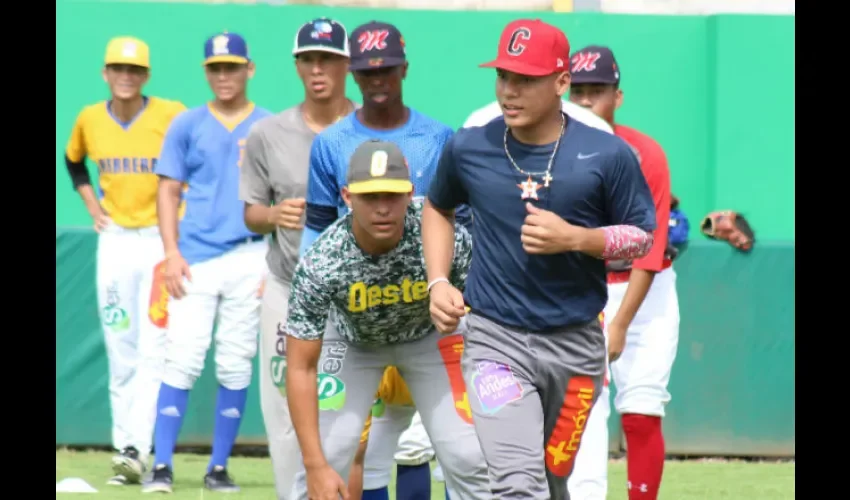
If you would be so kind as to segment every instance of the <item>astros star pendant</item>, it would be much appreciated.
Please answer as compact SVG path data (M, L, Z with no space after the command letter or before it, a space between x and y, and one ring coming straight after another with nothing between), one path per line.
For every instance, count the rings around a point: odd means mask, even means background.
M538 200L538 196L537 191L539 183L535 181L529 176L526 182L516 184L522 190L521 199L529 199Z

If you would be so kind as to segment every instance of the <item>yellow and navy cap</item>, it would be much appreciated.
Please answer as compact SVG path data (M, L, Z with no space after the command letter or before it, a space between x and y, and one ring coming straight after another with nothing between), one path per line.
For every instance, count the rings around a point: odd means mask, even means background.
M350 159L347 177L348 191L354 194L377 193L409 193L415 189L410 179L410 172L407 162L398 146L391 142L376 140L368 140L357 147Z
M117 37L110 40L107 45L105 56L105 65L122 64L138 66L146 68L150 68L150 57L148 44L136 38L130 37Z
M235 63L244 64L250 62L247 43L243 37L235 33L222 32L207 39L204 46L204 65L215 63Z

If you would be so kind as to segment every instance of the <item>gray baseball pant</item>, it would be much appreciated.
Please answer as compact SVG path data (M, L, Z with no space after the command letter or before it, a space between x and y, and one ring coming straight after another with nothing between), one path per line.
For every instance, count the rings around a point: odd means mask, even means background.
M395 365L405 380L438 457L444 468L446 483L455 494L452 500L492 500L486 465L473 425L462 417L456 406L456 399L450 379L455 372L460 382L459 357L445 357L455 365L449 366L440 350L446 343L447 337L442 337L434 330L424 338L417 341L387 346L361 346L350 343L340 337L330 322L324 338L322 353L319 363L319 424L323 449L328 462L344 480L348 478L351 465L360 441L362 431L386 367ZM289 500L307 500L306 474L301 460Z
M264 288L261 315L260 364L259 365L260 397L263 419L266 431L273 470L276 491L278 500L288 500L300 459L297 438L291 421L285 388L286 366L285 335L280 325L284 322L288 311L288 302L290 291L290 284L269 273Z
M384 414L377 416L373 415L368 444L364 461L363 486L364 490L373 490L387 486L391 483L392 472L397 462L396 457L401 450L401 437L411 425L413 417L417 414L415 406L408 406L385 404ZM420 459L403 465L417 465L428 462L433 456L433 451L426 455L427 450L420 450L415 458Z
M567 485L590 411L602 388L606 355L603 331L599 320L542 333L508 327L476 314L473 310L468 316L462 367L469 393L473 418L479 441L488 465L492 496L499 499L570 500Z

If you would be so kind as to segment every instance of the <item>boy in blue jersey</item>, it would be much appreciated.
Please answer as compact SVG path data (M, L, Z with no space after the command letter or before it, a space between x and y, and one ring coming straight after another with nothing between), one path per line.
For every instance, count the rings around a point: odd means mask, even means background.
M247 82L255 73L245 40L235 33L222 33L207 40L204 47L206 76L214 95L212 102L185 112L175 119L166 135L160 159L155 171L160 178L158 197L158 220L166 258L165 282L170 296L165 368L157 405L157 419L154 438L155 456L152 476L143 486L143 492L172 492L172 458L191 388L201 373L217 318L215 364L219 384L211 458L204 481L206 489L221 492L238 491L226 468L245 408L247 390L252 374L252 362L257 350L260 310L260 285L266 272L264 237L248 230L243 219L243 204L238 195L239 173L248 131L254 123L271 113L254 105L246 96ZM182 198L186 203L185 214L178 227L178 207Z
M539 20L521 19L508 24L501 36L496 60L482 66L496 68L496 95L504 115L482 126L462 129L450 140L443 153L422 214L422 236L432 319L441 332L454 332L461 318L466 316L462 367L477 435L489 467L490 487L494 498L570 500L567 484L592 406L602 387L607 352L600 318L607 298L605 260L636 259L649 254L656 226L654 202L635 155L624 141L609 133L586 126L562 113L560 101L570 86L569 43L563 32ZM463 294L449 282L452 250L454 208L467 202L479 218L474 227L472 264Z
M406 106L402 97L402 83L406 76L408 67L403 36L395 26L381 22L369 22L354 29L350 37L350 69L362 95L362 107L317 135L312 144L306 202L307 210L300 251L302 257L321 232L348 211L340 190L345 186L349 160L357 147L367 140L378 139L396 144L401 150L409 163L414 190L414 206L420 206L436 168L440 152L453 133L451 128ZM430 498L430 470L426 453L408 457L397 454L397 499L402 500L413 498ZM377 449L371 445L367 451L363 500L387 498L386 484L390 474L378 474L387 480L371 479L370 463L377 464L381 462L370 457ZM381 439L397 440L397 434L390 437L380 419L375 419L370 439L374 444ZM468 225L469 219L460 209L457 222ZM422 447L430 447L430 443L422 443ZM379 487L372 482L384 482Z
M406 77L408 66L405 53L405 42L399 30L389 23L370 22L355 29L350 36L351 56L350 69L362 95L362 107L319 134L313 142L310 158L310 171L308 185L306 223L300 251L302 255L323 230L348 211L340 193L345 181L348 161L357 146L370 138L396 143L404 153L408 161L415 190L414 199L420 206L429 185L442 149L454 132L450 127L420 113L404 104L402 96L402 82ZM462 213L458 222L464 222Z

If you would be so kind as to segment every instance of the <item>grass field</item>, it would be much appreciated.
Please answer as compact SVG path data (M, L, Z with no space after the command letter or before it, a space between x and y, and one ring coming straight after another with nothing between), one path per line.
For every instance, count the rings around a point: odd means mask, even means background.
M664 482L660 496L661 500L790 500L795 499L795 463L784 463L704 460L706 461L669 461L665 468ZM81 477L98 490L101 495L112 500L123 500L142 496L138 487L115 487L104 484L111 475L109 465L110 454L103 452L59 450L56 455L56 481L71 477ZM258 500L276 500L269 458L233 458L229 466L231 473L242 488L242 493L225 497ZM176 500L201 499L222 496L206 492L202 487L202 479L208 459L207 455L175 455L175 493L170 497ZM625 462L617 460L611 462L609 470L609 500L626 500L625 483ZM444 500L443 483L433 483L433 499Z

